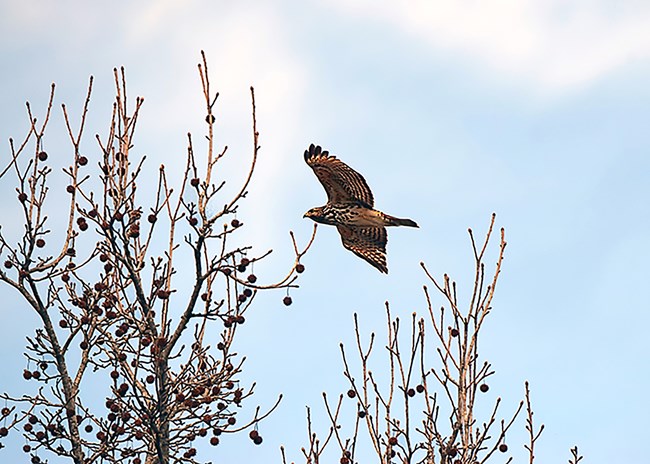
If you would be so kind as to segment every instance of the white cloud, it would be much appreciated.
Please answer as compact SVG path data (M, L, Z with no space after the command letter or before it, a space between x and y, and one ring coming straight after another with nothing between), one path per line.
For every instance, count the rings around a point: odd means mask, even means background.
M370 0L329 0L328 3L345 13L381 21L425 42L434 50L472 59L496 71L518 79L524 79L544 89L554 90L582 85L637 59L647 59L650 55L650 4L646 2L605 4L607 2L552 0L494 0L489 2L468 0L413 0L400 3Z

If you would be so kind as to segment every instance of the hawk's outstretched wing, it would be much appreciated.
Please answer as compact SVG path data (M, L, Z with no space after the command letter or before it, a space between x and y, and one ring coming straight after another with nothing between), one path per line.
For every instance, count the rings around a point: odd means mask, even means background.
M329 203L346 203L358 201L368 208L372 208L374 204L373 195L363 176L335 157L326 151L322 151L321 147L311 144L308 150L305 150L304 157L306 162L313 170L325 189L327 194Z
M384 273L388 273L386 258L387 233L385 227L351 227L343 225L336 225L341 237L343 246L365 260L380 271Z

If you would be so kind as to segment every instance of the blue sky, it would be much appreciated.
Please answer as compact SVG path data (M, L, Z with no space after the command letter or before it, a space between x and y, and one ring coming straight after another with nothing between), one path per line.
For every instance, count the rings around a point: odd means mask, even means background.
M647 299L649 250L650 98L650 6L645 2L571 1L404 1L340 0L300 2L117 1L105 6L92 2L0 2L0 58L4 64L0 89L0 156L6 160L9 136L20 138L26 129L24 103L27 99L41 112L52 81L57 83L57 102L80 109L89 75L96 76L86 149L92 157L94 132L102 132L111 113L113 66L126 66L130 95L146 97L135 151L148 155L148 167L183 162L187 131L200 140L204 127L197 69L201 49L207 52L214 86L220 91L218 143L229 145L234 155L225 168L237 179L251 149L249 85L255 85L262 150L254 185L241 213L247 224L246 238L259 250L274 249L266 271L291 263L290 228L305 242L313 226L302 213L324 202L325 193L302 160L302 151L312 142L321 144L362 173L374 191L377 207L391 214L415 219L422 228L390 230L388 277L344 250L334 229L321 227L290 309L282 307L280 293L261 298L240 335L239 350L248 356L246 378L257 380L257 402L270 405L280 391L286 396L279 410L259 427L265 444L255 448L245 436L209 450L215 462L280 463L278 447L284 443L292 459L300 462L299 448L306 443L304 407L309 404L322 419L321 391L334 395L346 390L337 344L352 342L352 313L358 312L365 332L384 330L384 300L403 318L426 309L421 286L427 282L417 263L423 260L437 277L446 272L458 279L462 295L468 296L472 261L466 228L483 233L493 211L506 231L508 247L493 312L483 335L483 353L497 370L489 395L504 397L507 411L522 396L524 379L530 380L537 420L547 425L537 449L539 462L568 460L568 447L578 444L590 463L645 462L645 434L650 407L647 397L650 306ZM34 320L13 293L2 287L1 361L6 370L0 390L20 392L25 361L16 356ZM60 113L56 114L47 140L48 151L68 156ZM3 197L14 198L4 178L0 190ZM511 449L518 457L522 451L512 436Z

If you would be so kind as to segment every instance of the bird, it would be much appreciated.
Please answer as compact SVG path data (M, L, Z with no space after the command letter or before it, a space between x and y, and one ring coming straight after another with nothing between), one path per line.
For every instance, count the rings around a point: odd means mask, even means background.
M309 218L318 223L336 226L344 247L363 259L383 273L388 273L386 254L387 234L386 227L397 226L419 227L413 220L394 217L374 209L374 198L371 190L362 175L337 158L317 145L311 144L304 154L304 159L314 172L326 191L328 199L326 205L309 209L303 217Z

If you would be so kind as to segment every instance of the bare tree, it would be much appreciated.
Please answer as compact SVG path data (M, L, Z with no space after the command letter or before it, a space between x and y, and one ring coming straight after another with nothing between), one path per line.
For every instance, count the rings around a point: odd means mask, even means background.
M428 288L423 286L427 309L424 317L413 312L408 335L403 337L401 320L391 315L390 306L386 302L388 363L373 371L371 367L375 344L375 333L364 343L356 313L353 318L359 369L353 369L344 345L340 345L345 377L349 383L349 390L333 401L323 392L324 403L330 423L329 431L320 437L315 431L309 407L307 411L308 444L302 451L306 464L316 464L333 461L325 451L333 448L341 464L368 462L368 453L376 456L376 463L427 464L482 464L494 459L496 452L508 453L507 434L522 411L526 411L527 449L530 463L534 463L535 446L545 426L534 425L529 385L525 383L524 398L502 419L502 401L499 397L484 416L479 413L480 396L489 390L487 379L495 373L490 363L479 355L479 340L485 320L492 310L492 303L506 249L505 232L501 228L495 269L486 276L485 259L497 216L493 215L484 241L478 245L470 228L469 232L474 258L474 280L467 306L463 309L459 301L456 283L446 274L440 279L435 278L422 262L422 267L428 279L443 298L443 305L436 309ZM575 464L582 458L574 447L570 463ZM436 363L432 366L426 357L435 352ZM369 451L359 452L360 447L369 443ZM433 342L424 336L433 330ZM287 464L286 452L282 449L283 464Z
M238 407L253 394L254 385L242 386L238 380L244 359L233 350L233 342L259 291L295 287L297 275L305 269L300 260L315 238L300 250L292 234L295 256L285 275L266 285L252 271L254 264L271 253L254 254L252 246L235 246L232 239L245 225L235 216L254 174L259 151L254 90L251 86L252 118L252 154L245 179L232 197L226 197L223 188L227 182L215 168L227 154L227 147L218 150L214 135L216 95L211 88L204 54L198 67L204 96L207 130L206 156L196 157L192 137L188 134L186 161L180 182L173 186L164 166L159 167L155 195L143 193L142 176L146 171L145 160L134 155L135 135L143 99L128 100L124 69L114 70L116 97L107 134L96 137L97 157L81 151L93 82L91 77L78 128L73 127L65 104L62 108L72 150L72 164L62 170L67 179L66 194L49 189L55 172L47 152L46 130L54 105L54 84L42 123L27 103L30 126L28 133L19 145L10 139L10 157L0 173L5 182L13 171L24 233L18 237L0 236L0 280L16 291L39 318L35 334L27 338L25 380L38 384L34 394L2 395L7 405L1 410L0 440L21 430L26 440L23 449L35 464L48 454L70 459L77 464L101 462L199 463L194 442L202 438L217 446L224 433L236 433L265 418L277 405L255 410L247 419L239 420ZM59 216L65 207L65 233L50 230L51 216ZM205 336L208 329L221 338L211 346ZM105 401L96 401L97 390L105 395ZM250 434L255 443L261 443L260 435ZM60 193L68 199L54 198Z

